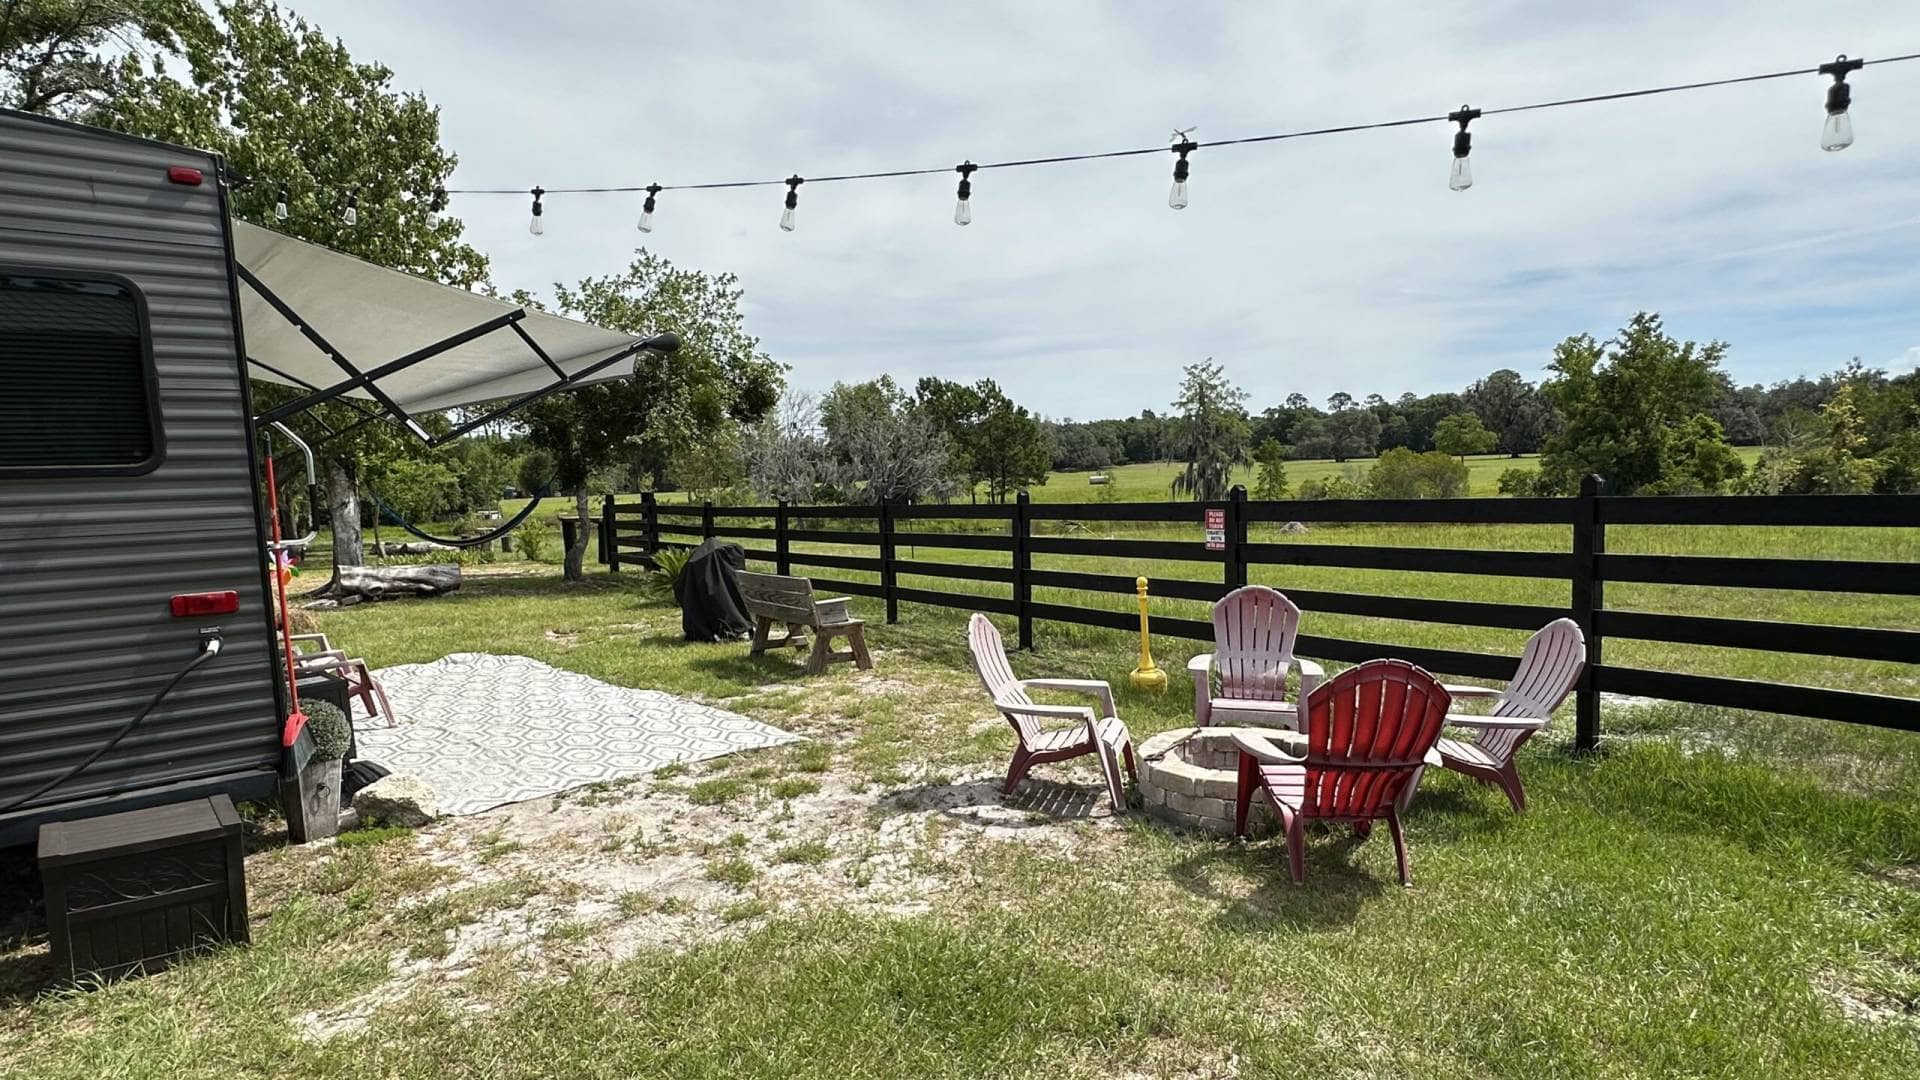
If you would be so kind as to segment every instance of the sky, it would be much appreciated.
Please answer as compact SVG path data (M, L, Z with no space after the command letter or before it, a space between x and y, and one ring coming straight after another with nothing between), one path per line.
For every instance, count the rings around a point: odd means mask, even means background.
M1473 123L1473 188L1448 190L1452 125L1432 124L1199 151L1191 157L1191 206L1170 211L1171 154L976 173L971 226L953 225L954 174L802 186L796 231L777 229L784 187L662 193L651 235L636 231L640 194L548 195L544 237L529 236L527 196L455 196L452 206L502 287L535 290L621 270L641 243L684 267L739 275L748 327L803 391L874 377L995 380L1017 401L1054 418L1097 418L1168 407L1184 364L1213 357L1261 410L1287 396L1452 391L1499 367L1540 378L1555 343L1576 332L1610 337L1637 309L1659 310L1675 335L1729 342L1728 369L1741 384L1832 370L1856 355L1870 365L1910 371L1920 356L1920 61L1871 66L1851 76L1856 145L1836 154L1818 148L1827 79L1813 76L1484 118ZM1841 53L1872 58L1920 51L1920 5L1840 2L1227 4L835 2L715 3L291 0L294 9L440 106L443 142L461 158L450 187L516 188L676 184L926 167L1160 145L1179 127L1204 140L1385 120L1813 66Z

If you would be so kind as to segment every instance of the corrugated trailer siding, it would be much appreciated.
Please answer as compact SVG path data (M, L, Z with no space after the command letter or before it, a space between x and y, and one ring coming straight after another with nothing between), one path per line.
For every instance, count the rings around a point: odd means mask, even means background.
M116 732L197 651L199 621L171 618L167 600L175 593L233 589L241 596L241 612L216 620L226 635L222 655L193 675L111 754L34 805L43 808L72 800L277 766L279 754L272 651L267 627L224 235L213 160L204 155L0 115L0 264L116 274L132 280L146 296L157 371L165 458L158 470L136 477L0 478L0 805L38 786L80 760ZM168 165L201 167L207 181L197 189L167 182Z

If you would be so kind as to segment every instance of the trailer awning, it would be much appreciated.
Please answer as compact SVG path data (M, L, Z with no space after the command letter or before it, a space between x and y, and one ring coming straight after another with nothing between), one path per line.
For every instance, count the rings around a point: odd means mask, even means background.
M374 401L403 423L413 414L535 394L563 386L624 377L632 371L625 359L643 347L671 347L637 336L530 309L384 267L244 222L233 222L244 333L251 373L257 379Z

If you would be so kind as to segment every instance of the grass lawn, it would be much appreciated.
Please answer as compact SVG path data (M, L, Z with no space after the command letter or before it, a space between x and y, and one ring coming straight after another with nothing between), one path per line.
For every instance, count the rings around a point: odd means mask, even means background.
M15 941L0 957L0 1071L34 1077L788 1077L1912 1076L1920 1035L1920 739L1835 725L1664 705L1610 709L1608 753L1578 760L1565 751L1566 719L1522 753L1533 810L1516 817L1497 793L1448 774L1428 776L1409 826L1416 885L1394 884L1391 844L1328 832L1312 837L1306 887L1290 884L1281 847L1175 835L1143 820L1064 812L1031 792L1091 793L1094 773L1055 765L1010 810L986 795L1012 744L965 667L960 613L910 606L902 624L869 626L878 669L805 678L791 658L676 642L677 613L644 594L630 574L567 588L549 572L472 578L459 595L323 612L323 629L379 666L468 650L523 654L614 682L701 697L809 737L801 746L762 751L515 811L294 850L263 821L250 862L255 944L91 993L35 993L35 946ZM1183 678L1164 699L1130 690L1125 636L1043 624L1039 651L1015 658L1021 674L1109 678L1136 739L1188 720ZM1176 671L1187 650L1161 641L1160 663ZM313 1022L353 1002L352 1022Z

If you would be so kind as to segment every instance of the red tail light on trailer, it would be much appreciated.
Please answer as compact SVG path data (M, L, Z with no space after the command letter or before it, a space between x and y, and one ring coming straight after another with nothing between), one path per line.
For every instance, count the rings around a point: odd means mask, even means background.
M174 595L170 599L171 614L177 618L199 617L232 614L238 611L239 601L237 592L232 590Z
M171 183L188 186L200 186L203 181L203 174L200 169L184 166L170 166L167 173L168 179Z

